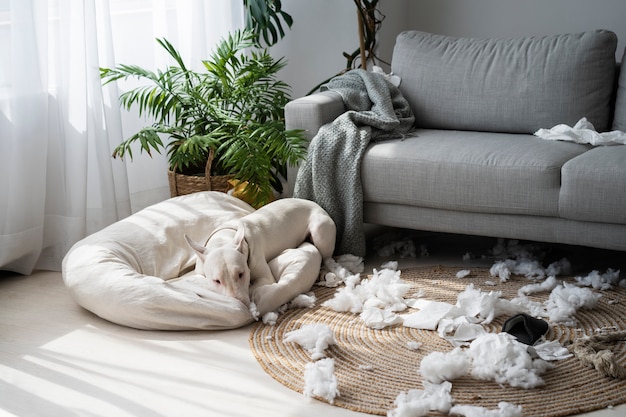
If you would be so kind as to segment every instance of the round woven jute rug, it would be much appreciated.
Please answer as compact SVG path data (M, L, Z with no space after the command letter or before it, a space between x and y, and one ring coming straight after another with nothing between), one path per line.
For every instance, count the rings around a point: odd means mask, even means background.
M249 339L251 348L258 361L267 373L284 385L298 392L303 392L305 366L311 359L308 353L296 343L283 343L285 333L299 329L303 324L325 323L334 331L337 343L326 350L326 357L334 358L340 396L336 397L333 405L364 413L383 415L395 407L394 402L400 392L423 388L419 368L421 359L433 351L448 352L453 347L433 331L413 329L398 325L379 330L367 328L357 314L336 312L320 305L333 296L336 288L314 287L317 300L316 307L309 309L290 309L280 316L275 325L266 325L260 322L253 326ZM575 356L565 360L551 362L556 366L542 375L546 385L532 389L515 388L466 376L452 381L452 394L455 404L475 405L493 409L502 401L522 406L524 416L543 417L566 416L605 408L626 402L626 380L609 379L594 369L583 365ZM505 283L498 282L495 286L485 285L485 281L492 280L487 269L473 268L470 276L462 279L456 278L456 272L461 268L441 267L424 267L402 270L402 279L411 284L414 291L423 290L427 299L455 303L458 295L470 282L484 291L501 291L504 298L511 299L515 297L519 288L529 283L525 277L514 277ZM575 327L551 325L546 340L556 340L566 346L582 336L596 334L600 331L626 330L626 291L622 289L601 291L602 297L595 309L579 310L576 316L578 323ZM611 347L619 364L626 365L626 343L620 342ZM506 317L500 317L486 327L488 331L498 333ZM412 341L422 342L422 346L417 350L410 350L407 344ZM531 296L535 301L544 301L549 294L544 293Z

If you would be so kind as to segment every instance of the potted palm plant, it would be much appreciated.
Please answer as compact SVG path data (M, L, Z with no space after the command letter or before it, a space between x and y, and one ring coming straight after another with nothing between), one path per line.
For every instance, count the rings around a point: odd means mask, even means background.
M272 200L274 191L282 192L281 177L286 178L287 166L296 164L306 156L306 142L301 131L286 130L284 124L284 106L289 100L289 86L277 78L277 72L286 65L283 59L276 60L264 49L255 49L255 34L249 30L240 30L232 33L220 42L208 59L203 62L204 70L200 72L189 69L174 46L165 39L156 39L177 64L155 72L133 65L118 65L115 69L101 68L100 73L104 85L121 79L136 78L149 82L120 94L120 105L127 110L137 106L140 115L146 115L155 122L138 131L115 148L113 157L133 156L133 146L138 144L141 152L167 151L171 194L176 195L204 189L224 188L210 184L212 179L233 178L245 185L243 192L245 199L257 207ZM181 186L181 181L190 180L192 190Z

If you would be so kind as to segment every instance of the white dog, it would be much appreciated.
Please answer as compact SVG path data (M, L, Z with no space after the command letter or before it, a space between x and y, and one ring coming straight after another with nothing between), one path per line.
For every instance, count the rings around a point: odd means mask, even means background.
M332 256L335 247L336 227L334 222L325 210L315 203L304 199L287 198L277 200L240 219L229 221L214 231L204 247L185 236L186 240L197 255L196 273L206 276L209 288L219 293L237 298L249 307L252 299L261 313L272 311L269 306L289 301L301 292L307 289L297 285L285 294L285 283L281 286L277 286L280 276L274 276L269 262L286 250L298 248L305 242L309 242L317 248L320 256L317 262L318 274L321 260ZM273 299L277 291L282 291L281 298L288 298L283 300ZM297 278L297 274L293 274L292 280ZM310 288L313 282L305 284Z

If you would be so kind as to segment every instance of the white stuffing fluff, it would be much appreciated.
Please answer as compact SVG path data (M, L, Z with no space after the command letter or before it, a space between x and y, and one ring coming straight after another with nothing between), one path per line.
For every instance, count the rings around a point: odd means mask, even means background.
M547 314L551 322L558 323L568 326L574 326L576 323L575 315L576 311L582 308L591 309L595 307L601 295L588 288L582 288L563 282L562 285L555 287L552 291L548 299L545 303Z
M530 279L541 279L545 277L545 271L539 262L540 261L525 259L516 260L511 259L495 262L490 269L490 275L499 278L501 282L507 282L512 275L522 275Z
M539 246L528 244L523 245L515 240L507 241L499 238L498 242L491 252L497 258L501 259L493 264L490 270L491 276L499 278L501 282L507 282L511 275L522 275L529 279L539 280L549 276L556 276L571 273L571 265L569 261L564 258L551 264L545 268L541 265L540 261L545 255L541 250Z
M424 382L424 390L412 389L406 392L401 392L397 397L395 401L396 408L387 413L387 417L418 417L427 415L429 411L438 411L442 413L448 413L452 405L453 400L450 393L452 385L448 382L444 382L440 384L432 384Z
M335 368L334 358L326 358L313 362L307 363L304 376L304 387L303 394L308 397L316 397L323 398L332 405L336 397L340 395L338 388L338 382L334 372Z
M460 348L455 348L449 352L433 352L424 357L420 363L420 367L419 371L424 380L431 383L439 384L445 381L452 381L467 374L471 366L471 361L467 354Z
M400 271L389 269L378 270L374 269L372 278L364 279L359 282L346 281L346 286L337 290L332 299L326 301L323 305L335 311L357 313L368 312L361 318L373 318L373 323L378 329L380 323L373 311L369 311L374 308L391 312L396 312L405 310L407 306L404 296L410 288L409 284L400 279ZM398 323L400 319L391 319L389 314L381 312L378 317L386 316L385 320L392 324Z
M312 292L304 294L301 294L295 297L292 301L288 303L288 308L312 308L315 306L316 298L315 294Z
M546 275L549 276L568 275L572 273L571 263L565 258L560 259L562 260L556 261L549 265L546 269Z
M500 384L505 384L526 389L541 386L544 382L540 375L553 366L542 359L533 359L527 351L527 346L519 342L511 335L507 333L487 333L473 340L466 352L471 360L471 375L475 378L485 380L492 380Z
M257 307L255 303L253 302L251 302L249 308L250 313L255 320L258 320L260 316L260 312L259 312Z
M313 324L305 324L299 329L286 333L283 342L294 342L298 344L308 351L314 361L315 360L325 357L325 350L331 345L337 344L334 333L328 325L319 323L315 323Z
M543 385L545 381L540 377L544 372L552 368L551 364L544 360L531 357L527 350L527 346L517 341L512 335L505 333L485 333L477 337L470 345L468 349L455 348L449 352L433 352L423 358L420 364L419 372L425 381L437 384L447 381L452 381L468 374L477 379L486 380L492 380L499 384L506 384L516 387L529 389ZM563 353L560 347L546 345L546 351Z
M614 270L610 268L603 274L600 274L599 271L595 270L590 273L586 276L582 277L575 277L575 279L578 283L580 285L592 287L592 288L602 290L608 290L615 286L620 285L620 270Z
M414 341L411 341L407 342L407 348L414 351L419 350L423 344L422 342Z
M484 407L469 405L455 405L450 410L450 415L458 415L468 417L522 417L522 407L506 402L500 402L498 405L498 409L494 410L490 410Z
M268 312L262 316L262 322L265 324L270 325L272 326L276 324L279 314L276 312Z
M284 313L287 310L293 308L312 308L315 306L316 298L315 294L312 292L308 292L310 293L296 295L296 297L289 302L281 306L275 311L266 313L262 317L262 323L269 325L275 325L280 314Z
M470 275L471 273L471 271L466 269L462 270L461 270L456 273L456 278L460 278L458 279L464 278Z
M417 249L413 240L409 238L393 241L386 244L377 249L377 254L379 257L386 258L390 257L395 256L402 258L409 258L407 257L416 258L417 256Z
M559 281L557 280L555 276L550 276L542 282L534 284L530 284L522 287L518 290L518 295L522 296L523 295L528 295L541 292L545 292L552 291L555 287L559 285Z
M320 278L316 284L321 286L332 287L330 288L336 287L350 279L360 279L360 273L364 272L363 258L348 254L344 254L336 259L330 258L323 259L323 266L320 272Z

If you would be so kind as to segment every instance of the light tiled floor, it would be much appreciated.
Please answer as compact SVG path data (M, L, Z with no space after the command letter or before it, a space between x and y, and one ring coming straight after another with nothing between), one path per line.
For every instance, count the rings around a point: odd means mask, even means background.
M366 416L304 397L273 380L258 365L248 345L249 328L226 331L204 332L168 332L140 331L111 324L78 307L63 285L60 272L38 272L26 277L0 272L0 416L40 417L51 416L119 417L178 416L266 416L271 417ZM400 266L445 264L459 266L490 266L492 259L483 257L496 242L491 239L421 233L410 233L418 246L425 244L430 256L400 260ZM578 271L603 270L609 267L626 269L626 254L593 249L548 245L549 257L568 257ZM626 405L584 415L598 417L614 417L626 415ZM378 266L383 260L371 255L367 261L367 268ZM463 255L470 251L477 257L464 262ZM376 237L381 229L369 232Z

